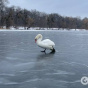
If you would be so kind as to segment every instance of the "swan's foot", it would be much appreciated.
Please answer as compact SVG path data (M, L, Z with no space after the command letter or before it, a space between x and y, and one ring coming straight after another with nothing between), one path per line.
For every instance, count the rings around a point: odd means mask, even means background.
M55 50L54 47L50 53L55 53Z
M40 51L42 52L46 52L46 48L44 51Z

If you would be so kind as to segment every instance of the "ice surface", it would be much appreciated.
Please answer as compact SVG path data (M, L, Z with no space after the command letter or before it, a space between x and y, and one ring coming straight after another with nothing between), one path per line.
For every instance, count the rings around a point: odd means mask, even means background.
M88 76L88 31L56 31L58 30L52 31L32 31L23 31L13 31L11 30L7 31L3 30L5 31L0 31L0 88L84 88L84 87L80 82L81 78L84 76ZM46 54L39 51L44 50L42 49L35 44L34 39L37 34L41 33L43 35L43 39L48 38L55 42L55 45L56 53L52 54L48 52L51 52L48 50L47 49Z

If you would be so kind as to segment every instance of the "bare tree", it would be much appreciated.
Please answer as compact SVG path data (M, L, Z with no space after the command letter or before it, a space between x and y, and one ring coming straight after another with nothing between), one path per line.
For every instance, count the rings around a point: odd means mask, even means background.
M8 3L8 0L0 0L0 27L3 27L4 21L5 12L7 3Z

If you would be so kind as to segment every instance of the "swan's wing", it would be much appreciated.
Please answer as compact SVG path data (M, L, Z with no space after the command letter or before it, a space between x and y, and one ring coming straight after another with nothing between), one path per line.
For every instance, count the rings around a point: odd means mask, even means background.
M46 39L41 42L44 44L50 46L55 46L55 43L49 39Z
M46 39L38 43L38 46L45 49L53 49L54 46L55 48L55 43L49 39Z

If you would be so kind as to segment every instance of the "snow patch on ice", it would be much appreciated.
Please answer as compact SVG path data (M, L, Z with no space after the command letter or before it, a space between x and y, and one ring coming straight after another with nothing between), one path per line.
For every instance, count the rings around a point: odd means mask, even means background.
M13 82L4 78L0 78L0 84L1 84L7 85L18 84L17 82Z

